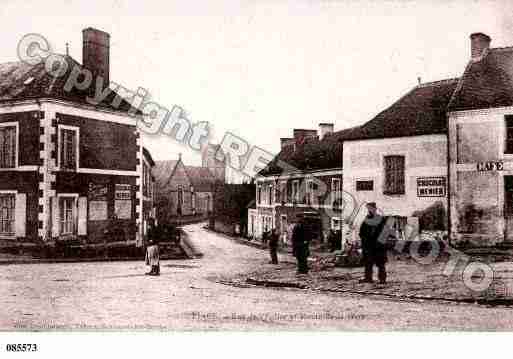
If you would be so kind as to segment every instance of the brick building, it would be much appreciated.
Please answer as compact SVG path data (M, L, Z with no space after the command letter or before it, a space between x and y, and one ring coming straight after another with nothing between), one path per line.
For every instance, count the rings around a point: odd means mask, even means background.
M323 123L320 127L319 136L317 130L294 129L292 138L281 138L281 151L269 165L255 177L256 189L256 199L255 208L248 208L248 235L259 239L266 229L276 228L281 235L283 240L288 240L285 236L291 223L296 221L296 216L300 213L317 217L322 224L321 240L325 239L328 229L341 229L341 213L340 202L336 200L341 196L342 186L342 150L343 140L354 129L347 129L333 133L333 124Z
M136 237L143 233L143 151L140 135L136 126L137 116L133 115L131 106L113 91L99 103L93 105L88 99L100 79L94 76L91 88L80 90L74 87L68 91L64 86L72 71L87 68L95 76L102 76L103 84L109 84L109 34L92 28L83 29L83 66L68 55L61 55L67 71L59 77L53 76L45 70L45 62L33 66L20 62L0 63L0 239L52 244L60 240L71 240L83 243L93 243L117 240L135 244ZM114 225L122 229L123 234L114 239L105 232ZM146 152L145 158L152 157Z

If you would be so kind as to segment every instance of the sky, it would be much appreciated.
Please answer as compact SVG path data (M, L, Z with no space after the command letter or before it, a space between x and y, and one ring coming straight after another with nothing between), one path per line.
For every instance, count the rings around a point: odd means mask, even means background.
M317 128L320 122L334 123L335 131L367 122L416 85L420 76L423 82L459 77L470 57L470 33L483 32L492 37L492 47L513 46L513 5L508 1L306 1L299 0L291 1L121 1L76 1L70 0L20 1L0 0L0 31L3 45L0 49L0 62L16 61L16 44L26 33L39 33L47 38L55 52L65 53L65 43L69 43L71 56L82 62L82 28L95 27L111 34L110 79L131 89L146 88L154 100L170 109L175 105L183 106L192 122L206 121L210 123L212 142L219 142L227 131L243 138L252 145L277 154L280 137L291 137L293 128ZM144 143L156 160L176 159L180 152L186 164L199 165L201 156L163 134L144 136Z

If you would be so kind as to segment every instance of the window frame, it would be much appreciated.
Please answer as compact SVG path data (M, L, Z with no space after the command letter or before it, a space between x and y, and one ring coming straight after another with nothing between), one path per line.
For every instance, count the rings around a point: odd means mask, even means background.
M371 192L375 190L374 181L375 183L374 179L361 178L357 178L355 181L355 191L362 192ZM370 189L359 189L357 184L361 182L369 182L372 184L372 188Z
M406 189L407 185L406 180L406 169L407 165L406 162L406 154L384 154L382 158L383 168L383 194L389 196L401 196L406 194ZM402 163L403 167L402 168L402 188L394 188L391 190L389 189L387 179L387 158L401 158L403 162ZM400 187L396 183L395 187Z
M79 168L79 162L80 154L79 150L80 138L80 129L78 126L74 126L59 124L57 132L58 136L57 157L57 170L62 171L78 172ZM75 169L67 168L63 168L61 161L62 161L61 154L61 146L63 146L63 140L62 131L64 130L75 131L76 136L75 151Z
M0 128L3 127L14 127L15 129L15 147L14 151L15 156L14 161L14 167L0 167L0 171L9 171L16 170L19 166L19 122L15 121L10 121L12 122L1 122L0 124Z
M292 202L298 204L296 203L300 203L300 197L299 199L300 193L300 180L298 179L294 179L296 180L292 180L291 188L291 192Z
M12 220L8 220L12 222L12 232L0 232L0 238L15 238L16 236L16 203L17 191L13 190L0 190L0 196L2 195L13 196L14 198L14 204L12 216ZM1 209L0 212L1 214Z
M60 193L57 195L58 203L58 222L59 220L58 230L59 236L70 236L77 235L78 233L78 193ZM62 212L61 211L61 200L67 200L70 199L74 202L71 208L72 212L71 215L73 228L71 232L63 232L63 224L64 220L61 216Z

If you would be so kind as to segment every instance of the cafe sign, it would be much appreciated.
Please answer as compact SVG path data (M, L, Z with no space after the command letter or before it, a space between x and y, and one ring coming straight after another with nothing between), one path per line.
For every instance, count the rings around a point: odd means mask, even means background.
M446 176L439 176L437 177L417 177L417 197L442 197L446 196Z
M504 163L501 161L489 161L485 162L478 162L477 165L477 171L481 172L490 171L503 171L504 167Z

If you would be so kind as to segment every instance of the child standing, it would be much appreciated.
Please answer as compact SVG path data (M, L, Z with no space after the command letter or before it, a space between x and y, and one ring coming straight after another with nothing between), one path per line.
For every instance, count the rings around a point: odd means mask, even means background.
M160 275L159 249L158 243L153 239L150 239L148 245L146 252L146 265L152 266L150 272L146 273L148 275L156 275L156 276Z

